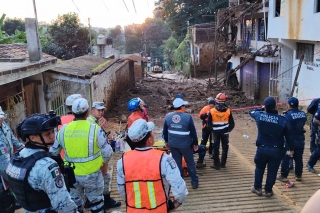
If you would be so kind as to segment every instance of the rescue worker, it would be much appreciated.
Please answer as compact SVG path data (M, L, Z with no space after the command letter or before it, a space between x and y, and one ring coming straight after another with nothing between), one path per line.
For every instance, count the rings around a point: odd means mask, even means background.
M227 95L224 93L218 93L215 99L215 107L211 109L208 118L208 124L211 125L213 133L213 165L210 167L220 171L220 168L225 168L226 164L229 146L229 133L234 129L235 125L233 117L231 111L225 103L227 99ZM220 144L220 140L222 145L221 162L219 155Z
M142 110L143 119L144 119L148 122L149 121L149 117L148 112L146 108L148 107L146 103L145 105L145 103L142 99L138 98L140 101L140 107Z
M140 118L144 118L143 111L141 104L141 102L139 98L133 98L127 103L127 107L128 109L131 113L129 117L128 118L127 125L126 129L130 128L130 127L134 121ZM127 141L128 144L133 151L135 144L136 143L131 143L130 141Z
M68 110L67 114L63 116L61 116L61 123L62 125L59 125L58 127L58 131L62 126L63 124L68 124L69 123L73 121L74 117L73 113L72 112L72 103L77 99L82 97L81 94L73 94L69 96L66 99L65 104Z
M103 116L105 107L103 102L93 102L91 110L91 115L88 116L87 120L92 123L99 125L103 130L106 126L107 122L105 118ZM109 184L110 186L110 174L109 171L105 177L104 175L104 190L103 194L104 198L104 202L105 208L112 208L119 207L121 204L121 202L117 201L110 197Z
M313 123L313 119L318 109L320 109L320 98L316 99L314 99L309 105L306 111L312 115L312 118L310 122L310 151L312 155L313 151L317 148L317 146L315 142L315 135L318 128L318 126Z
M23 148L23 144L19 142L19 141L13 134L8 124L4 121L5 115L4 111L3 113L1 106L0 108L0 175L3 179L3 181L7 181L6 173L5 171L7 167L14 152L14 149L19 149ZM0 212L3 211L5 206L7 207L12 206L10 205L13 204L8 202L9 201L11 200L12 196L9 190L5 190L2 182L0 178L0 203L4 204L0 207ZM16 209L21 208L20 204L16 204ZM6 200L7 200L8 203L5 204ZM13 200L12 201L14 204Z
M307 167L309 171L309 172L314 173L316 172L314 168L313 168L314 166L320 158L320 132L319 128L320 124L320 107L315 114L313 120L313 125L316 127L315 132L315 138L316 148L312 153L308 161Z
M52 111L48 114L34 114L25 119L17 128L17 132L22 141L26 142L25 147L16 153L14 155L11 159L6 171L10 186L17 200L25 210L28 213L34 212L38 213L47 212L62 212L64 213L77 212L77 206L72 200L70 195L67 190L63 175L61 172L63 167L62 159L59 161L54 160L48 151L50 146L55 142L55 133L54 129L60 124L60 117L55 115L56 114Z
M201 110L199 114L199 117L202 121L202 135L201 144L206 146L208 140L209 138L209 155L213 160L212 153L213 148L212 139L212 131L208 126L208 119L210 111L214 106L215 104L215 100L211 97L209 98L208 99L208 105L204 106Z
M170 212L178 208L183 203L184 203L188 193L185 182L180 175L180 172L173 158L161 151L153 149L152 147L154 143L154 136L152 132L154 128L154 122L147 122L143 119L138 119L129 127L127 140L131 140L135 145L136 149L123 154L122 158L117 161L117 177L118 191L126 203L126 213L139 212L157 212L161 213ZM169 197L170 188L173 196L173 199Z
M86 120L89 114L89 105L87 100L83 98L77 98L72 105L72 111L75 117L74 121L63 126L59 131L55 143L51 148L51 152L57 155L59 154L61 149L64 149L65 153L65 161L75 165L75 169L74 171L76 178L76 182L70 192L72 198L78 206L79 211L83 211L84 197L84 191L87 197L87 198L91 204L91 212L98 213L105 212L103 195L104 187L103 175L106 175L107 171L106 165L107 165L113 153L111 146L108 144L106 136L103 130L98 125L93 124Z
M181 177L183 177L182 156L183 156L186 162L189 175L190 175L192 188L197 190L198 186L198 175L196 170L196 166L193 157L193 152L199 150L197 134L195 127L194 122L190 114L185 113L187 102L180 98L176 98L173 103L174 112L171 112L166 115L163 127L163 131L162 135L167 147L169 147L173 158L176 162L180 171Z
M284 116L278 115L278 111L276 109L276 100L272 97L267 97L264 101L264 107L255 109L249 111L250 116L255 119L258 130L258 133L256 141L257 150L254 159L255 165L256 163L254 184L251 188L251 191L259 196L263 195L262 194L262 181L266 166L267 168L267 175L265 187L265 197L271 197L273 193L272 189L276 179L278 169L283 155L284 139L285 138L287 142L288 148L292 151L294 150L291 137L290 139L291 127L290 123Z
M295 171L296 181L302 181L303 160L303 156L305 141L305 137L304 132L305 134L304 126L307 120L306 113L298 109L299 104L299 100L294 97L290 97L287 102L289 110L284 113L284 115L290 123L292 128L292 133L291 137L293 141L294 147L293 151L288 150L282 160L281 167L281 175L277 177L277 180L284 182L288 182L289 166L290 156L292 156L295 163Z

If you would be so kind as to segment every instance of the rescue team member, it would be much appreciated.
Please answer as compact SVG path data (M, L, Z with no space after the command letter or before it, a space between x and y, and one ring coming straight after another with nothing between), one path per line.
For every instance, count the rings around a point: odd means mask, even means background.
M103 102L93 102L91 110L91 115L88 116L87 120L92 123L99 125L103 130L106 126L107 122L105 118L103 116L105 107ZM119 207L121 204L121 202L117 201L110 197L110 193L109 189L110 181L111 177L109 171L104 178L104 190L103 194L104 198L104 202L105 208L112 208Z
M196 170L196 166L193 157L193 151L198 151L198 140L194 122L190 114L186 113L185 112L188 102L183 100L180 98L176 98L173 103L174 112L171 112L166 115L163 127L163 132L162 134L166 144L170 149L173 158L176 162L180 171L181 177L183 177L182 159L182 155L186 161L188 172L191 178L191 184L193 189L198 189L198 175Z
M255 165L256 163L254 186L251 187L251 191L259 196L263 195L262 194L262 181L266 166L267 168L267 177L265 187L265 197L271 197L273 193L272 189L275 182L281 159L283 155L284 139L285 137L289 148L292 152L294 149L290 136L291 132L291 127L290 123L284 116L278 115L278 111L275 109L276 105L276 100L272 97L267 97L264 101L264 107L262 108L254 109L249 111L250 116L255 119L258 130L258 133L256 141L257 150L254 159ZM264 112L263 110L267 110Z
M19 142L19 141L13 134L8 124L4 122L5 114L2 110L1 106L0 108L0 176L5 180L7 180L6 173L5 171L7 167L14 152L14 148L19 149L23 148L23 144ZM0 203L4 204L0 206L0 212L3 212L8 208L14 203L14 199L9 190L5 190L2 182L0 178ZM20 208L22 207L17 204L16 205L16 209Z
M319 199L320 201L320 190L318 189L308 200L304 206L301 212L302 213L317 213L319 212L320 204Z
M113 153L111 146L108 143L104 132L98 125L93 124L86 120L89 114L89 108L88 101L83 98L78 98L73 102L72 111L76 119L70 123L63 126L58 133L56 142L51 148L51 152L57 155L59 154L61 149L64 149L65 153L65 161L72 163L76 166L74 171L76 178L75 188L71 188L70 194L72 198L78 206L79 211L83 211L84 197L84 191L91 205L91 211L97 213L104 212L104 202L103 194L104 188L103 175L106 175L107 168L102 166L107 164Z
M319 98L312 100L312 101L308 107L307 109L308 113L312 114L312 118L310 122L310 151L312 155L313 151L317 148L317 146L315 142L315 135L318 128L318 126L313 123L313 119L318 109L320 109L320 98Z
M202 135L201 144L206 146L208 140L209 138L209 154L212 158L212 152L213 148L212 141L212 132L210 128L208 126L208 118L210 110L214 107L215 103L215 100L211 97L209 98L208 99L208 105L204 106L201 110L199 114L199 117L202 121Z
M290 123L292 128L292 133L291 137L293 141L291 142L294 144L294 148L293 152L289 154L289 153L284 156L282 160L281 167L281 175L277 177L277 180L284 182L288 182L289 166L290 156L292 156L295 163L295 171L296 181L302 181L303 160L303 156L305 141L305 137L304 132L305 134L304 126L307 120L306 113L298 109L299 104L299 100L294 97L290 97L287 102L289 110L284 113L284 115ZM290 150L287 151L290 152Z
M26 142L25 146L26 147L14 154L6 171L9 181L10 186L17 200L26 211L27 213L54 212L64 213L77 212L77 206L71 198L67 190L63 175L61 172L62 164L58 165L58 162L62 162L61 157L59 161L54 160L48 152L49 147L55 142L55 133L54 129L60 124L60 117L51 111L49 114L34 114L25 119L17 128L17 132L22 141Z
M210 167L218 170L226 167L226 162L228 153L229 145L229 133L234 129L235 125L233 117L231 111L225 103L227 99L227 95L224 93L219 93L215 99L215 107L211 109L208 118L208 125L212 125L213 137L214 142L213 145L213 165ZM221 162L219 155L220 144L220 140L222 147Z
M131 126L128 131L127 140L131 140L135 145L136 149L123 154L122 158L117 161L117 178L118 190L120 194L126 202L126 213L139 212L151 212L162 213L169 212L178 208L183 203L184 203L188 193L185 182L181 177L176 163L173 158L161 151L153 149L152 147L154 143L154 136L152 132L154 128L154 122L147 122L143 119L137 119ZM169 198L170 188L174 199Z
M320 134L319 130L320 122L320 107L315 114L313 119L313 123L316 128L315 134L315 138L318 137L315 140L316 146L317 144L316 148L311 155L308 161L307 167L309 171L310 172L314 173L316 172L313 167L315 167L314 166L320 158Z
M67 114L62 116L61 117L61 125L58 126L58 131L62 126L63 124L67 124L73 121L74 117L73 113L72 112L72 105L75 100L82 97L81 94L73 94L69 96L66 99L65 104L68 110Z
M138 98L140 101L140 108L142 109L143 119L144 119L148 122L149 121L149 117L148 113L147 108L148 107L146 103L145 105L145 103L142 99Z

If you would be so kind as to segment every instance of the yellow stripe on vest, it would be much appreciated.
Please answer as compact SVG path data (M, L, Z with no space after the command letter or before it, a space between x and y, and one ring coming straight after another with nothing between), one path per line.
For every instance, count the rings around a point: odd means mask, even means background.
M141 200L141 196L139 182L133 182L134 191L135 199L135 207L137 208L141 208L142 206Z
M156 208L157 206L156 202L156 198L154 188L154 186L153 182L147 182L148 190L149 199L151 208Z

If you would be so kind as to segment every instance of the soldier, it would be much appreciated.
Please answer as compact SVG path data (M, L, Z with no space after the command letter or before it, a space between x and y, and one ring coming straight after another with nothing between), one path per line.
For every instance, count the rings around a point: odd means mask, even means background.
M14 148L19 149L23 148L23 144L19 142L19 141L13 134L10 128L7 123L4 122L5 113L3 112L1 106L0 109L0 176L5 180L7 180L6 173L5 171L7 167L14 152ZM0 178L0 197L7 197L7 196L11 197L10 193L4 189L2 182ZM0 198L0 203L4 203L6 199L2 200ZM17 204L16 204L16 208L22 208ZM9 202L7 206L10 206ZM1 207L0 207L0 213L1 211Z
M255 165L256 163L254 186L251 187L251 191L259 196L263 195L262 194L262 181L266 166L267 168L267 177L265 187L265 197L271 197L273 193L272 189L276 179L278 169L283 155L284 139L285 138L287 142L289 150L292 151L294 150L291 137L291 127L290 123L284 116L278 115L278 111L275 109L276 105L275 99L271 97L267 97L264 101L264 107L255 109L249 111L250 116L255 119L258 130L258 134L256 142L257 150L254 159ZM264 109L266 110L264 113Z
M118 191L125 201L127 205L126 212L130 213L135 212L169 212L178 208L185 200L188 193L185 182L181 177L176 163L173 158L161 151L153 149L152 147L154 143L154 136L152 132L154 128L154 122L147 122L143 119L137 119L131 126L128 131L128 135L127 140L131 140L135 144L136 149L128 152L127 151L117 163L117 175ZM170 188L174 198L170 200L169 195Z
M61 149L63 148L65 152L65 161L74 164L75 168L74 172L76 177L76 182L70 192L72 198L78 206L79 211L83 211L84 197L84 191L91 205L91 211L97 213L104 212L104 199L103 194L104 186L103 175L106 175L107 171L106 166L111 157L113 153L111 146L108 144L106 136L103 130L98 125L93 124L86 120L89 114L89 105L87 100L83 98L78 98L73 102L72 111L76 119L70 123L63 126L58 133L56 142L51 148L51 152L57 155L59 154Z
M99 125L102 129L103 130L106 126L107 122L105 118L103 116L105 107L103 102L93 102L93 103L90 116L88 116L87 120L92 123L95 124ZM104 202L105 208L112 208L119 207L121 204L121 202L117 201L110 197L109 184L110 186L110 174L109 171L105 177L104 175L104 190L103 194L104 198Z
M17 200L27 212L41 213L44 212L59 212L64 213L77 212L77 205L72 201L65 184L64 178L61 171L64 171L62 164L57 164L63 161L55 161L48 152L49 147L54 143L55 137L55 133L54 129L60 124L60 117L55 115L52 110L49 114L34 114L25 119L17 128L17 132L22 141L26 142L25 148L14 154L6 171L10 186Z

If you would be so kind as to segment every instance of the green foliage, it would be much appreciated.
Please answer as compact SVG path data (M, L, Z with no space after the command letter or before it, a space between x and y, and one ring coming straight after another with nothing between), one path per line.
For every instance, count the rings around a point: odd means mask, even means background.
M111 29L110 32L109 36L114 39L118 36L120 36L122 32L122 27L119 25L115 26L117 27Z
M163 52L164 60L168 63L169 67L169 70L172 66L173 68L175 63L174 54L175 50L178 46L179 45L176 39L172 36L170 38L164 41L163 42L162 48Z
M110 60L108 60L100 64L92 70L93 73L98 71L110 62Z
M183 67L185 63L189 63L190 59L190 54L189 50L190 46L189 44L190 38L190 34L187 34L184 40L180 43L178 47L175 51L174 53L175 65L175 69L178 70L183 70ZM186 73L188 75L190 74L190 70L187 70Z
M18 30L16 29L12 35L9 35L6 33L3 34L2 29L3 25L4 27L5 14L3 14L0 19L0 44L4 44L19 43L26 43L26 33Z
M78 15L75 13L69 13L61 16L59 15L57 19L53 22L49 29L50 36L49 40L45 45L43 49L44 52L57 57L57 58L66 60L69 59L87 54L89 51L89 45L90 41L89 36L89 29L81 24Z
M5 20L2 29L6 33L9 35L14 35L16 30L23 31L25 31L25 22L21 19L13 18L15 19L8 18L6 19Z
M142 29L142 25L138 25L132 24L134 25L129 25L125 27L124 31L125 35L125 51L128 55L129 54L140 52L143 50L142 37L143 39Z

